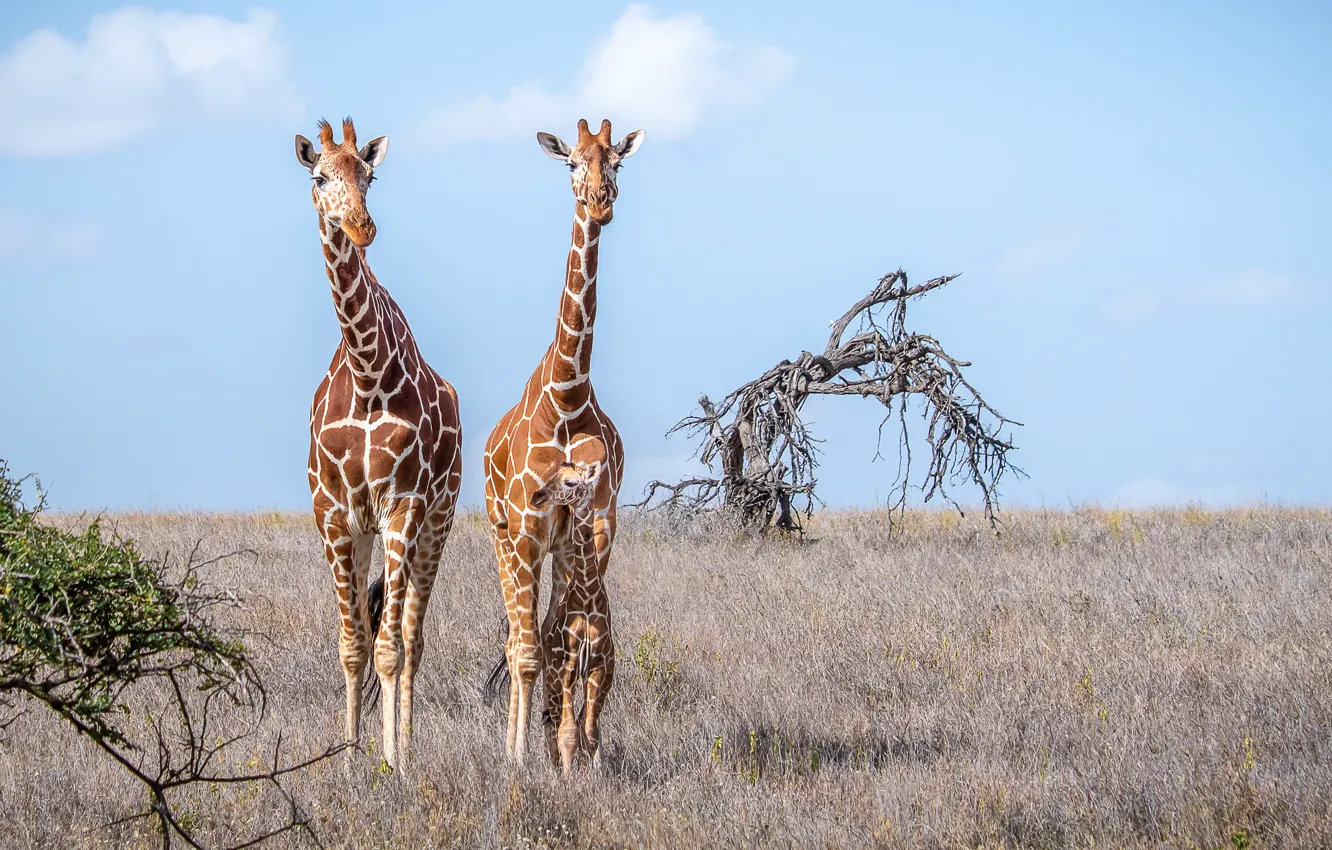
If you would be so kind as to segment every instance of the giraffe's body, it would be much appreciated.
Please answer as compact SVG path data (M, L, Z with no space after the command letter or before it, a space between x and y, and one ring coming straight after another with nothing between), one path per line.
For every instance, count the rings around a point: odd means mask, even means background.
M595 564L599 588L615 537L615 507L623 469L623 447L617 430L597 403L590 376L599 240L603 226L610 221L616 193L615 170L641 143L642 131L631 133L618 145L611 146L609 121L593 136L581 120L579 144L572 149L553 136L537 134L546 153L570 164L577 204L555 339L528 382L521 401L501 418L487 442L485 454L485 495L510 627L505 651L510 675L510 701L506 747L510 756L521 760L527 751L526 736L532 690L543 663L544 648L553 629L563 627L561 603L576 564ZM549 476L564 463L601 464L579 522L571 505L536 504L532 498L549 483ZM541 565L548 553L553 560L552 600L540 632L536 623ZM603 703L611 680L606 675L597 706Z
M334 145L330 126L321 124L322 150L316 155L310 142L297 136L298 159L313 173L323 252L343 338L313 399L308 474L315 516L336 585L341 623L339 653L346 680L346 737L353 742L359 737L362 677L374 642L374 664L383 692L383 754L392 767L399 763L399 739L411 732L414 677L423 651L423 622L443 546L451 527L461 476L461 432L456 391L424 361L401 310L367 267L364 248L374 239L375 226L365 209L364 196L387 142L378 138L358 152L350 119L343 125L344 143ZM366 606L369 558L375 534L385 541L383 608L377 633Z

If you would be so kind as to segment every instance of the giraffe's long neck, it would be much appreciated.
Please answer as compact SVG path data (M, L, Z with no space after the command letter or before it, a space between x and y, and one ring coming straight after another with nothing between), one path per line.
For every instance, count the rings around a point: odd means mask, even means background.
M560 299L557 329L552 349L552 364L550 382L551 394L556 405L565 411L577 411L585 405L591 392L590 369L596 308L596 284L599 242L602 227L589 217L584 205L578 203L574 217L572 239L566 270L565 286Z
M350 367L359 381L377 382L383 371L392 334L386 332L380 311L381 303L376 294L377 285L366 263L363 249L353 243L340 226L332 225L321 212L319 218L322 245L335 308L341 327Z

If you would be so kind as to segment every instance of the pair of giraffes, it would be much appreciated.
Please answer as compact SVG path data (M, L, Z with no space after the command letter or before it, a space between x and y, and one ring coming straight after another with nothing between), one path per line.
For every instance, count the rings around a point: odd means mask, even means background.
M302 135L295 136L297 158L313 177L312 195L342 340L312 402L309 477L315 517L337 588L340 616L339 653L346 680L345 737L354 742L359 738L362 684L371 653L383 696L383 757L392 768L400 765L412 730L413 682L423 654L423 621L461 484L461 429L456 391L424 361L401 310L367 266L365 251L377 234L365 197L387 150L388 137L380 136L359 147L351 118L342 124L343 142L335 144L331 125L320 121L320 149ZM590 379L599 237L613 215L618 167L642 145L642 129L612 145L609 120L594 135L580 119L574 147L547 132L536 135L546 154L567 164L577 204L555 339L526 385L522 398L497 424L485 446L485 499L508 617L506 657L511 683L506 751L517 762L526 756L529 707L537 676L544 670L544 722L551 758L568 772L582 753L595 760L600 748L599 716L612 682L614 663L608 602L602 582L616 531L616 500L624 466L621 436L598 405ZM369 558L376 533L385 543L382 609L377 628L369 611ZM553 557L552 596L544 623L536 623L541 568L547 553ZM581 684L585 698L580 718L573 710L573 692Z

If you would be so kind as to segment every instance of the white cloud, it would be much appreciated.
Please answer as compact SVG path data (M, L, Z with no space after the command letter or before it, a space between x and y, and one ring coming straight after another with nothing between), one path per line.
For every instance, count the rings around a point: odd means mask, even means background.
M999 281L1009 285L1019 285L1039 282L1048 278L1066 266L1081 253L1086 241L1088 229L1085 225L1074 223L1058 223L1046 227L1005 248L998 260L996 269Z
M105 245L105 229L98 223L87 222L57 223L43 222L9 211L0 210L0 266L39 264L56 260L85 258L99 254Z
M1162 287L1154 290L1141 290L1119 294L1103 306L1101 313L1107 320L1123 322L1135 321L1164 310L1178 311L1201 306L1224 307L1267 307L1289 301L1297 297L1299 289L1292 276L1252 268L1239 273L1191 286Z
M1161 306L1161 298L1157 293L1146 291L1124 293L1118 295L1102 308L1102 314L1105 318L1113 321L1126 322L1139 320L1159 310Z
M286 53L277 36L277 15L265 9L253 9L246 20L239 23L211 15L155 11L138 7L129 7L92 17L84 43L75 43L49 28L33 32L0 57L0 115L5 116L5 132L0 135L0 156L67 156L112 149L161 126L295 115L301 106L286 73Z
M501 100L484 93L429 113L416 135L422 144L445 145L478 140L494 140L529 135L540 129L565 130L579 117L586 117L595 129L602 117L609 117L621 131L642 127L656 138L677 138L688 134L708 115L743 107L762 98L789 78L795 61L780 49L772 46L740 47L720 40L699 14L688 13L655 18L645 6L632 4L612 26L609 34L590 45L579 78L567 91L549 92L532 83L513 86Z
M1252 306L1273 303L1289 299L1298 291L1291 276L1268 272L1264 270L1253 268L1231 276L1214 280L1196 288L1193 292L1200 300L1223 304Z

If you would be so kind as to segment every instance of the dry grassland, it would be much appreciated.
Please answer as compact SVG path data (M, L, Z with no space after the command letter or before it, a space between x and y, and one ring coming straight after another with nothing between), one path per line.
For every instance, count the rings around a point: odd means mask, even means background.
M1127 847L1332 847L1332 511L1262 508L1232 511L1014 513L1001 539L948 513L911 513L904 535L891 537L882 513L828 513L816 521L810 542L756 541L701 528L669 530L657 520L632 518L624 524L608 577L620 660L604 723L607 751L602 771L565 781L543 762L511 770L503 756L504 708L483 703L479 687L500 649L502 609L491 548L479 514L464 515L447 547L428 621L427 656L419 682L414 761L396 776L381 775L372 754L318 765L292 783L326 847ZM150 552L184 554L200 538L206 553L253 549L214 568L213 578L246 596L245 624L270 636L251 645L271 698L259 735L232 755L237 762L265 757L280 731L292 757L319 751L339 736L343 680L336 656L336 616L331 582L307 515L120 515L113 522ZM0 846L148 848L161 843L142 822L109 828L105 824L143 804L143 791L58 723L32 712L8 730L0 747ZM208 845L231 843L282 817L273 797L261 789L200 789L185 807ZM312 846L293 837L272 846Z

